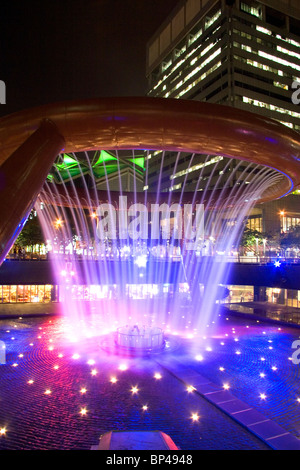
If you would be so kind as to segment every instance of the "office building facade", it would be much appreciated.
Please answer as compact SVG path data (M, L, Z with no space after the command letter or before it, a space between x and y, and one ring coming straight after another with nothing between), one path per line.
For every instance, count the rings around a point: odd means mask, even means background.
M260 1L242 0L182 0L176 7L147 44L147 76L149 85L148 96L196 100L222 104L250 111L279 121L284 125L300 132L300 106L291 98L296 97L298 82L300 88L300 6L297 0ZM181 155L179 161L176 153L164 155L165 161L161 171L160 159L153 153L148 164L148 180L145 187L149 190L156 187L159 174L161 191L181 190L183 186L188 190L202 191L208 183L212 189L216 184L223 185L230 180L230 186L237 184L242 174L247 175L247 170L242 164L237 171L237 161L233 160L229 163L221 156L213 156L201 155L193 156L193 163L188 165L191 155ZM300 199L296 190L295 194L276 201L255 207L249 217L248 224L250 228L264 232L276 232L298 224L300 220ZM196 178L201 170L201 182ZM247 178L243 177L244 183L248 183Z

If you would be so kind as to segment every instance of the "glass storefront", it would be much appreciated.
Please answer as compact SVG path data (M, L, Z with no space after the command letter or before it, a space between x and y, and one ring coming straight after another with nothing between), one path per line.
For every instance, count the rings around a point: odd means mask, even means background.
M115 284L112 285L75 285L71 286L71 297L75 300L95 301L103 299L110 300L115 300L124 296L129 299L141 299L166 298L175 295L173 284L126 284L123 288ZM63 301L65 297L64 289L56 285L2 285L0 288L0 303L46 303L59 301ZM283 305L296 308L300 308L300 290L294 290L275 288L265 288L265 301L270 303ZM254 286L228 285L223 287L228 289L229 295L220 302L224 303L233 303L254 302ZM182 283L177 286L176 291L182 300L186 300L190 298L190 291L188 283ZM67 295L70 295L69 290Z
M281 225L281 231L284 232L284 233L289 231L289 229L292 229L300 224L300 217L295 216L283 215L281 212L281 219L280 217Z
M225 287L227 287L229 291L229 295L224 299L224 303L231 303L248 302L252 302L254 298L254 287L252 286L235 286L229 285Z
M284 305L291 307L298 308L300 308L300 291L298 290L285 289L275 288L267 288L266 291L268 302Z
M278 304L296 308L300 308L300 290L296 290L275 288L265 288L266 298L266 302L274 304ZM238 286L226 285L230 293L229 296L224 299L223 303L231 303L254 302L254 286Z
M32 302L47 303L56 300L57 296L56 294L57 290L57 286L47 285L2 285L0 288L0 303L25 303Z
M263 231L262 224L262 217L260 216L250 216L247 221L247 222L246 226L251 230L261 232Z

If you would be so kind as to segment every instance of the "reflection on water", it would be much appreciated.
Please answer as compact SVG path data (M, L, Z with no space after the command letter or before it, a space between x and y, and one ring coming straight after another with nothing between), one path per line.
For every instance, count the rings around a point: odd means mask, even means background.
M299 436L300 424L299 408L300 404L300 368L289 360L292 353L291 344L299 335L299 330L251 319L231 318L222 314L217 331L208 327L206 336L188 335L174 331L166 334L166 340L172 342L176 338L177 348L165 349L161 356L137 357L113 353L102 348L98 326L94 335L79 341L71 334L72 323L68 319L60 317L0 320L0 340L5 342L7 350L7 364L0 366L1 389L0 428L6 428L5 435L0 436L0 449L87 449L98 443L100 434L112 430L161 430L167 433L181 449L266 449L265 445L207 401L193 389L193 383L183 383L157 363L158 357L165 357L170 361L181 362L218 385L228 387L233 394L278 423L294 435ZM196 422L191 417L196 414L200 417Z
M296 309L272 304L260 303L248 303L239 304L233 303L235 304L227 304L225 307L233 313L236 312L243 314L247 314L263 318L296 325L300 325L300 309Z

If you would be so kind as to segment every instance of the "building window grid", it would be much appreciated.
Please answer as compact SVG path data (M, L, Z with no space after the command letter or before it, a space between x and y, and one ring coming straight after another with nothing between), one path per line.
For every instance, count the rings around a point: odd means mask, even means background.
M282 232L286 232L290 230L289 229L293 228L299 225L300 225L300 217L296 217L285 215L286 216L281 216L280 220L281 222L281 230Z
M171 54L175 60L169 59L162 62L162 64L165 64L163 68L161 67L160 75L168 69L174 62L173 66L167 75L166 73L162 78L156 77L157 83L151 87L154 92L161 85L165 82L167 82L173 72L177 70L179 66L188 61L191 56L197 52L207 41L214 41L213 36L220 30L221 26L219 25L212 31L208 37L204 39L204 37L200 38L204 35L205 30L203 31L202 27L199 27L199 34L195 34L195 39L191 42L191 35L188 35L186 39L186 46L183 47L187 53L183 59L178 60L181 56L183 52L179 54L175 52L179 50L175 47ZM215 23L221 16L221 10L213 17L214 19L211 24ZM192 46L194 47L188 51L191 47ZM196 45L194 43L197 41ZM168 67L165 65L168 64Z
M203 45L203 37L201 42L200 40L206 30L202 28L203 21L201 21L198 32L187 35L186 40L186 44L178 49L178 47L173 50L172 54L173 58L163 62L163 64L168 63L168 69L175 59L175 62L180 57L197 41L197 49ZM253 25L259 33L274 37L286 44L289 44L293 47L299 47L300 43L292 38L283 37L278 33L276 33L262 26L253 23ZM240 2L243 6L241 10L260 18L261 16L261 11L260 9L247 4L244 2ZM287 54L299 58L299 54L295 51L287 49L277 44L277 51L281 52L286 55ZM207 20L207 16L203 23L210 26L218 20L221 16L221 10L218 10L214 16ZM192 50L179 62L174 64L174 66L171 72L187 60L194 51ZM298 71L298 65L287 61L282 58L282 65L287 65L291 67L295 66ZM168 76L164 76L157 84L152 87L154 91L162 82L168 78ZM239 21L240 19L237 15L233 20ZM215 31L210 34L209 38L211 38ZM250 34L244 33L246 37L251 35ZM251 37L255 40L255 35ZM256 41L260 40L256 37ZM273 56L270 60L274 60ZM163 66L163 68L164 70L167 68ZM274 58L277 62L277 57Z
M283 57L278 57L263 51L256 51L252 48L252 53L264 55L265 53L267 59L278 63L278 59L283 66L287 66L294 69L299 70L300 65L294 63L285 59L287 55L300 60L300 54L296 49L300 47L300 43L292 38L283 36L264 27L253 23L253 25L258 33L262 33L258 37L250 26L248 28L248 32L237 29L239 20L239 17L234 17L235 23L235 27L232 32L252 42L254 41L270 50L270 46L275 51L281 53ZM267 35L271 38L269 41L265 42L262 35ZM291 73L285 75L292 78ZM288 50L287 48L287 43L291 46ZM293 79L297 79L295 76Z
M246 226L251 230L256 230L254 231L262 232L263 230L262 221L262 217L260 216L256 216L254 217L250 217L248 218Z
M241 2L240 7L241 11L242 11L256 17L261 19L262 15L262 10L261 6L255 6L252 4L250 5L244 2Z
M157 84L152 87L152 91L157 90L160 86L163 90L166 85L171 83L182 75L184 75L184 70L181 70L177 76L171 78L172 74L184 63L188 63L188 60L191 59L188 65L188 70L201 58L208 53L211 48L215 46L216 42L222 38L220 38L215 42L213 42L204 48L197 57L190 58L195 54L198 49L202 48L203 44L201 44L187 54L185 58L176 63L167 75L165 75L159 80ZM214 57L208 56L205 60L200 67L201 69L205 67ZM190 73L189 75L184 77L183 83L187 81L193 75L199 71L194 69ZM165 94L165 97L169 96L172 92L178 88L177 84L173 89ZM160 91L157 92L160 94Z
M255 43L261 48L263 45L269 52L271 48L276 52L278 52L284 56L288 56L293 57L298 60L300 60L300 54L293 49L288 49L280 44L281 39L278 40L278 35L276 35L276 39L272 35L272 42L265 40L259 36L255 35L254 31L245 32L235 27L233 30L234 39L238 39L236 36L240 37L249 41L249 44L242 44L242 46L237 46L246 49L246 47L248 51L258 55L260 51L255 49L252 44ZM283 57L279 57L280 63L287 66L291 67L298 66L292 62L288 61ZM268 59L277 62L277 56L275 57L268 53ZM297 46L291 46L299 49L300 44Z
M290 37L283 36L275 31L279 28L272 26L273 31L255 23L249 16L249 21L245 27L245 31L239 31L237 28L232 31L245 39L248 43L239 43L235 42L234 46L244 50L246 54L246 57L233 56L236 59L242 61L253 67L262 69L265 72L270 72L270 77L276 75L276 77L286 77L286 80L273 80L272 86L288 91L288 86L287 81L292 80L297 80L297 77L291 73L287 73L287 68L300 71L300 64L289 61L289 57L294 57L297 61L300 60L300 54L296 52L296 48L300 47L300 43L294 39ZM174 67L176 68L190 60L190 65L195 65L202 57L206 53L212 48L212 43L205 47L206 40L214 41L212 35L221 28L222 23L213 31L209 37L204 41L205 27L203 31L203 20L197 32L196 29L185 38L187 47L185 48L186 56ZM283 114L287 114L295 118L300 118L300 113L287 110L285 108L249 98L250 97L236 96L245 103L264 108ZM220 66L222 62L218 62L205 73L200 76L186 87L181 89L173 98L179 98L185 95L199 83ZM244 7L240 9L258 18L262 17L262 10L246 3L242 2ZM170 90L163 96L168 97L177 90L184 86L185 82L200 70L197 70L180 80L175 87ZM281 63L283 70L273 67L262 62L265 60L279 64ZM247 52L258 56L262 59L260 62L246 58ZM278 119L282 124L300 130L300 126ZM233 17L234 25L236 26L243 21L239 16ZM173 78L172 82L181 78L184 74L184 68L177 77ZM174 50L172 56L176 58L181 57L182 53L178 54ZM213 23L220 17L220 12L216 12ZM164 90L167 90L168 77L164 77L165 81ZM271 38L267 42L263 37L267 35ZM253 41L256 41L256 49L253 49ZM275 55L269 53L271 47L274 51ZM197 53L202 48L202 55ZM153 88L157 88L162 83L159 83ZM189 51L192 45L196 47ZM292 47L288 50L288 44ZM267 50L262 50L263 46ZM199 56L195 57L196 52ZM258 31L258 35L254 34Z
M250 104L255 106L264 108L268 109L272 111L275 111L282 114L288 114L293 117L298 118L300 118L300 113L295 112L287 110L288 109L283 108L254 99L248 97L243 95L242 99L244 103Z
M177 94L173 97L175 98L179 98L186 94L197 85L201 82L207 77L215 71L220 67L221 67L222 63L223 62L219 61L215 64L203 74L197 78L194 82L190 83L187 87L182 90Z
M194 75L198 73L216 57L220 54L222 49L218 48L214 53L209 56L206 60L179 81L170 91L170 89L162 96L169 97L186 83ZM273 73L277 76L279 75L288 77L291 75L262 63L234 55L234 57L239 60L244 62L253 67L260 68L265 71ZM187 93L197 84L218 68L221 64L219 61L205 73L200 76L199 78L177 93L173 98L179 98ZM233 46L242 48L248 52L254 53L267 60L275 61L276 57L263 51L255 51L249 46L245 44L240 44L235 41ZM153 88L153 91L155 89L170 77L170 75L174 71L192 55L189 54L186 58L175 65L170 74L159 81ZM198 57L194 57L190 62L190 65L194 65L204 53L208 53L211 48L216 44L212 43L207 46ZM281 65L290 67L300 71L300 65L295 64L283 59L278 58ZM288 85L277 80L273 80L273 85L286 91L288 90ZM172 78L171 82L173 82L184 75L184 71L181 71L177 76ZM295 117L299 117L299 113L295 113ZM167 89L166 82L163 88ZM277 108L278 112L284 112Z
M276 56L265 51L260 49L256 50L255 48L249 46L249 45L235 41L234 40L233 45L234 47L239 48L248 52L252 54L257 55L262 58L275 63L276 65L280 64L284 67L288 67L292 69L292 71L297 70L299 73L300 69L300 64L296 64L295 62L292 62L279 56ZM279 72L277 68L272 68L271 66L271 71L275 71ZM291 73L286 73L286 76L293 76L293 74ZM267 67L269 67L267 63L261 65L264 65ZM297 59L300 60L300 58L293 56ZM285 53L281 52L279 53L283 54Z

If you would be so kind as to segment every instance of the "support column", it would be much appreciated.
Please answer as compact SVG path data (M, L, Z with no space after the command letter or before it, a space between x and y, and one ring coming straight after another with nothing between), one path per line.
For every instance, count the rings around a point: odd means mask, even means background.
M254 301L263 302L267 300L266 289L266 287L256 286L254 286Z
M37 197L43 185L56 157L62 150L65 144L64 138L60 135L56 126L52 121L45 119L41 123L39 128L8 158L0 168L0 266L22 229L33 207Z

